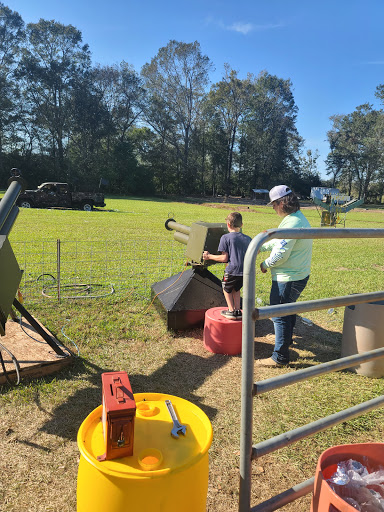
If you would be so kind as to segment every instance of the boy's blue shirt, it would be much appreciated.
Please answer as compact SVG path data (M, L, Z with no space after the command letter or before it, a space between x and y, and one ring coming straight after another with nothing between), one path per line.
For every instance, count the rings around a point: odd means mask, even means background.
M240 232L231 232L222 236L219 243L218 250L220 252L224 252L228 253L228 260L225 272L231 275L238 276L243 276L243 268L245 253L252 239L248 236Z

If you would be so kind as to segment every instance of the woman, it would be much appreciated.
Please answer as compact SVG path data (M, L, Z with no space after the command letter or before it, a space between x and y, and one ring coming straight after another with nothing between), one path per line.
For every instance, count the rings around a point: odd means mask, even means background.
M274 239L263 245L260 252L271 251L270 256L260 264L261 271L265 274L269 268L272 276L272 284L270 296L270 305L290 303L296 302L308 282L312 255L312 239ZM272 205L275 211L282 219L279 228L309 228L310 224L300 210L300 206L297 196L285 185L278 185L269 191L270 201L267 205ZM292 342L293 329L296 321L296 314L283 317L273 317L275 336L275 346L271 358L259 360L257 364L266 367L279 367L289 364L289 347Z

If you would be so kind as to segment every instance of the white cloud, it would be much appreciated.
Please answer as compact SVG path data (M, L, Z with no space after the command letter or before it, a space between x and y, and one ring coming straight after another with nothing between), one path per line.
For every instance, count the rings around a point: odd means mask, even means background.
M271 24L255 24L250 22L236 21L231 24L227 24L220 20L216 20L211 17L205 19L207 25L211 24L215 24L223 30L237 32L246 35L252 32L258 32L263 31L270 30L283 27L284 25L283 23Z
M228 30L231 30L237 32L239 32L245 35L252 31L255 27L250 23L236 22L231 25L232 26L224 27Z

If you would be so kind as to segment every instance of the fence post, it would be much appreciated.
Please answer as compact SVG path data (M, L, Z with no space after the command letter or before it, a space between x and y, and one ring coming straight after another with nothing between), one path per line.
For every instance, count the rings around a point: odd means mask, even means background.
M61 264L61 244L60 239L57 239L57 288L58 302L60 305L61 301L61 278L60 274Z

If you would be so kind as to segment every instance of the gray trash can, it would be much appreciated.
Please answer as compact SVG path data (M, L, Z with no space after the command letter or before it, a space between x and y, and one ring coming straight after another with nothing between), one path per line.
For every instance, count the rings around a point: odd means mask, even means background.
M343 329L341 353L342 358L353 355L384 347L384 301L375 302L348 306L345 308ZM384 358L374 360L364 363L356 367L349 369L361 375L373 378L380 378L384 376Z

